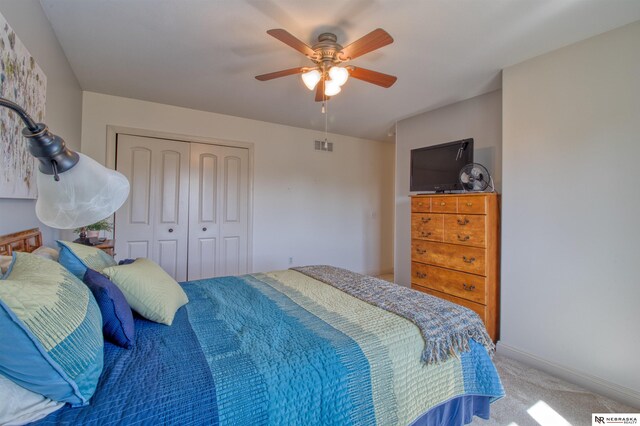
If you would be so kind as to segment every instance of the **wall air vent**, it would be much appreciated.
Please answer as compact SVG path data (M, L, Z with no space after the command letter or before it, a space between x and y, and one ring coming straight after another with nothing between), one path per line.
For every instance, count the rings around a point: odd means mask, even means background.
M331 152L333 152L333 143L322 140L315 140L315 150Z

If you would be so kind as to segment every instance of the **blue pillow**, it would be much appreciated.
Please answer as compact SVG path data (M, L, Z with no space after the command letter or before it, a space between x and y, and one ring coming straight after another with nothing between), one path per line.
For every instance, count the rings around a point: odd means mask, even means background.
M67 402L74 406L86 405L94 392L103 367L103 349L102 320L99 308L89 289L72 274L56 262L28 253L15 253L9 274L0 280L0 329L2 333L0 340L0 373L27 389L56 401Z
M134 346L135 338L134 322L131 309L126 300L125 296L115 284L111 282L108 278L92 269L88 268L85 273L83 281L88 286L96 300L102 314L103 328L103 333L106 339L112 343L124 348L130 349Z
M91 268L99 272L108 267L116 266L117 262L110 256L102 250L92 246L63 241L56 241L60 248L58 262L74 274L78 278L82 281L87 268Z

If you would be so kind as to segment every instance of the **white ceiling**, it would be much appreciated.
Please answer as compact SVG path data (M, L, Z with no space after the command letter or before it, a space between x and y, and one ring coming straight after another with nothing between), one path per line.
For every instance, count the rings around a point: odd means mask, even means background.
M338 35L338 42L344 46L378 27L385 29L396 40L393 44L353 60L354 65L398 76L397 84L387 89L352 79L329 103L329 132L380 140L389 139L396 120L501 88L500 70L510 65L640 19L640 0L321 0L315 1L281 0L41 0L42 5L66 54L83 90L134 98L306 128L324 130L324 118L313 94L304 87L298 75L265 82L255 80L254 75L310 64L301 54L264 33L270 28L284 28L308 44L312 44L319 33L329 30Z

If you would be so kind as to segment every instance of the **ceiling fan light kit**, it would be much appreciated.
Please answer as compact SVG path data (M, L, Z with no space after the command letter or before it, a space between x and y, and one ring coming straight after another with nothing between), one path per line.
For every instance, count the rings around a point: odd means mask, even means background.
M303 73L301 76L304 83L309 90L313 91L321 79L322 75L318 69L311 69L313 70Z
M316 65L312 68L306 67L291 68L254 77L260 81L264 81L295 74L300 74L305 85L309 90L316 90L315 101L324 102L327 98L338 94L345 83L351 77L386 88L392 86L398 77L354 66L338 66L344 62L351 60L392 43L393 39L387 32L379 28L343 48L337 41L337 36L332 33L323 33L318 36L318 41L313 46L309 46L282 28L267 30L268 34L303 54Z
M340 93L341 89L340 85L335 81L331 80L325 80L324 94L329 97L333 96L339 93Z
M344 85L348 79L349 75L349 71L345 68L336 66L334 66L329 69L329 77L332 79L330 80L339 86Z

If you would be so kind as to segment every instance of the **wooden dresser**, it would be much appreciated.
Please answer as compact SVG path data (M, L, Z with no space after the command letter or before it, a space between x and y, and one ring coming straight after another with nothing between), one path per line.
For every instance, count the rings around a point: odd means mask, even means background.
M482 318L493 341L497 341L499 334L499 213L498 194L491 193L473 194L441 194L417 195L411 197L411 262L411 284L412 288L453 302L474 310Z

